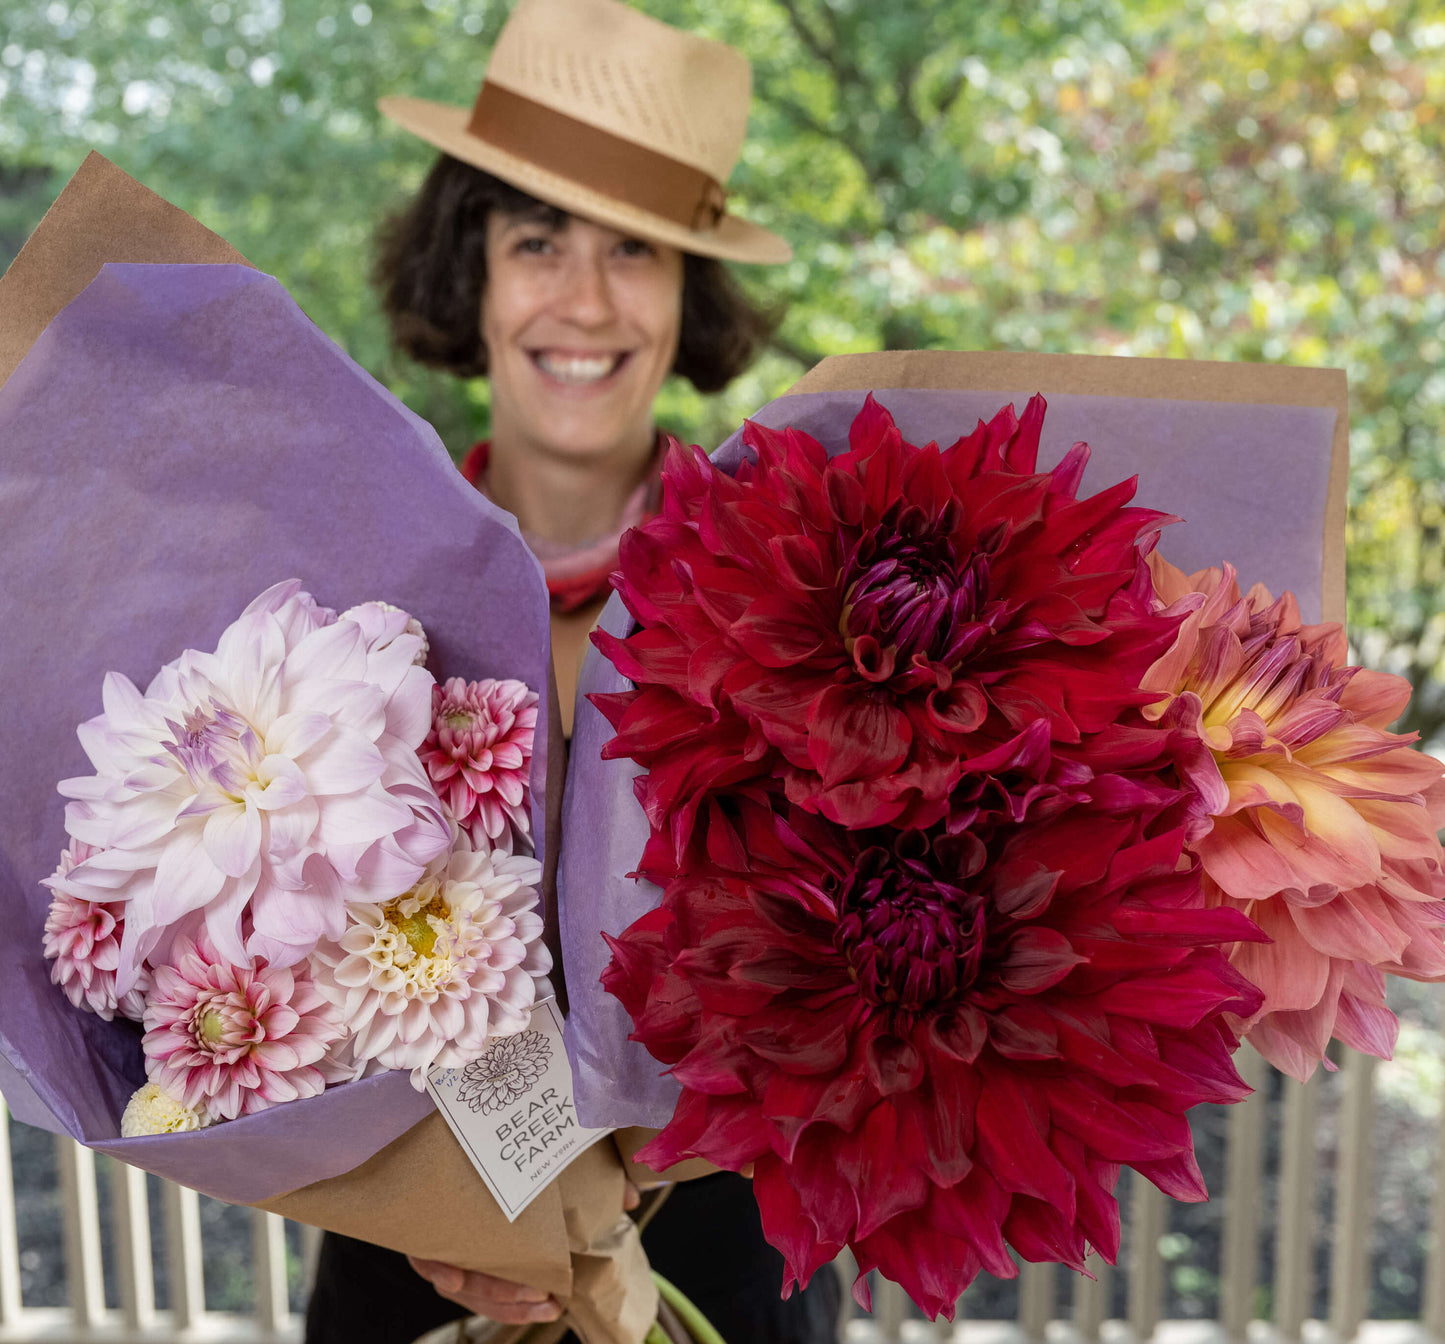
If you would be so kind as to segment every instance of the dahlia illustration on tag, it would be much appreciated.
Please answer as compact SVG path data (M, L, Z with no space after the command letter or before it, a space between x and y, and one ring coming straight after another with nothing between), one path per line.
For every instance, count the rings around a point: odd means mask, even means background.
M472 1111L487 1114L510 1105L524 1097L544 1074L551 1055L551 1047L544 1033L529 1030L499 1040L481 1057L463 1070L457 1098Z

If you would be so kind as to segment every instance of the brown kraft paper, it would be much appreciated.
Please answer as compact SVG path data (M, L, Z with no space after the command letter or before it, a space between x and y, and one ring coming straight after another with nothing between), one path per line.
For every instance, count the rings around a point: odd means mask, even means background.
M433 1114L349 1173L257 1203L256 1207L409 1254L532 1285L558 1298L586 1344L639 1344L657 1315L657 1296L635 1224L621 1212L624 1184L621 1162L607 1143L594 1144L571 1164L510 1224L439 1115Z

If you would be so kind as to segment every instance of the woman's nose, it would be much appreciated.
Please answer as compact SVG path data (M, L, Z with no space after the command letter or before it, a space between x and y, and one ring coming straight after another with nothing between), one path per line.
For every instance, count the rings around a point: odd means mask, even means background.
M580 251L570 259L571 264L564 269L559 300L564 316L581 325L592 326L605 325L615 317L616 311L605 256Z

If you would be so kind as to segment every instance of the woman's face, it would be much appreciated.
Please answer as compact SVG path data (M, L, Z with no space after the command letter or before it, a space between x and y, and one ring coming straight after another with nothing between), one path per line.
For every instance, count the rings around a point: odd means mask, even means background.
M684 260L678 249L649 243L547 207L526 214L508 215L495 210L488 218L486 244L487 279L481 305L481 336L486 348L495 428L559 454L590 457L634 450L652 438L652 404L675 359L679 334Z

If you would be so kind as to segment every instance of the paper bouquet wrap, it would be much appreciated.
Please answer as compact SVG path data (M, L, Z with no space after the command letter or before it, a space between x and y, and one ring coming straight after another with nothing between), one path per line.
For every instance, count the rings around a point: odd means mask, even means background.
M120 1138L121 1112L146 1077L138 1025L77 1010L54 983L40 954L50 874L66 833L57 781L89 772L75 728L98 713L104 674L117 671L141 687L184 647L209 648L239 611L270 586L295 577L331 609L385 599L423 622L434 662L456 677L517 677L547 697L551 683L547 590L514 522L461 480L433 431L360 370L307 320L276 281L251 269L202 228L93 156L0 285L0 442L0 551L3 555L0 772L0 1081L14 1115L184 1185L417 1255L532 1284L558 1296L589 1344L631 1344L646 1335L658 1303L633 1224L622 1213L624 1175L611 1144L589 1148L509 1224L426 1094L397 1069L190 1131ZM554 714L538 719L530 769L531 831L544 872L554 860L561 743Z
M1387 1055L1395 1038L1383 977L1444 978L1441 766L1388 729L1409 699L1404 680L1349 666L1343 633L1344 381L1329 371L1104 359L909 353L829 359L712 455L677 447L664 465L661 514L624 538L618 574L581 678L560 870L579 1110L589 1121L663 1127L638 1156L660 1170L685 1158L752 1170L765 1231L787 1260L786 1291L848 1246L864 1275L874 1268L902 1284L927 1315L947 1314L977 1272L1013 1276L1017 1258L1082 1266L1090 1249L1112 1261L1121 1235L1113 1187L1126 1164L1176 1199L1205 1199L1186 1113L1248 1094L1230 1059L1243 1037L1297 1078L1324 1062L1329 1041Z

